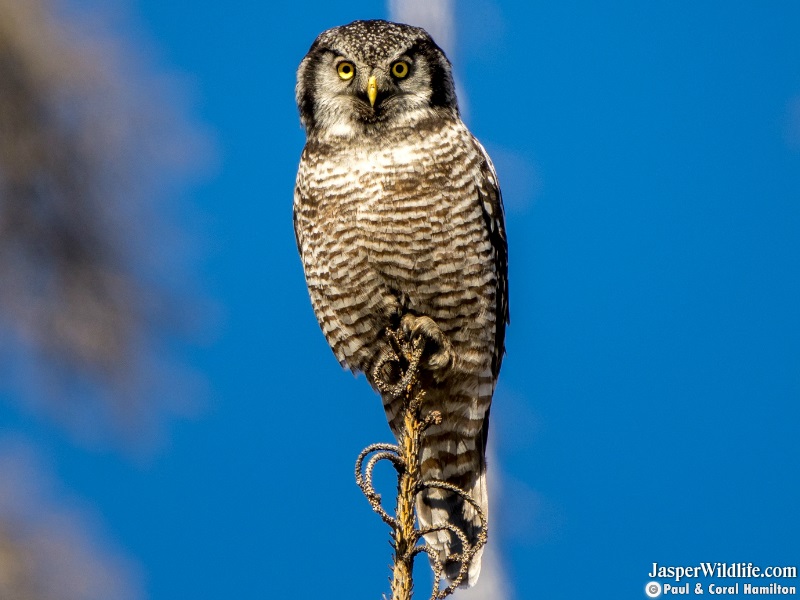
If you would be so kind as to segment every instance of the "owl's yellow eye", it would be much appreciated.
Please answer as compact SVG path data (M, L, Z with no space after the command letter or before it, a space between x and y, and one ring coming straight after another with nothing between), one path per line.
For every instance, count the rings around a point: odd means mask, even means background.
M404 61L397 61L392 65L391 70L392 75L399 79L405 78L409 73L410 68L408 63Z
M344 61L339 63L337 67L337 72L340 78L345 81L352 79L355 73L355 66L352 62Z

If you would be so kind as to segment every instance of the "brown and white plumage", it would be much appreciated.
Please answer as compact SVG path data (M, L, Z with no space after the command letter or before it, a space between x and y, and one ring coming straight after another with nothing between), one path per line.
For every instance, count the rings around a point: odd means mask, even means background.
M359 21L321 33L298 69L297 99L307 136L297 176L294 205L295 230L313 308L332 350L342 365L364 373L374 388L373 367L389 346L386 329L402 326L412 335L422 335L431 350L425 366L430 377L425 406L442 413L442 423L426 431L422 452L422 477L445 480L469 492L486 511L485 449L490 405L504 350L504 333L508 318L507 254L502 205L496 174L487 153L460 120L449 61L423 29L381 21ZM473 509L457 496L439 489L421 493L416 506L422 526L450 520L473 539L479 529ZM383 401L391 429L399 433L402 401L385 394ZM457 540L443 532L427 539L443 557L459 550ZM469 584L476 582L481 565L479 554L470 565ZM447 574L458 573L458 564L449 564Z

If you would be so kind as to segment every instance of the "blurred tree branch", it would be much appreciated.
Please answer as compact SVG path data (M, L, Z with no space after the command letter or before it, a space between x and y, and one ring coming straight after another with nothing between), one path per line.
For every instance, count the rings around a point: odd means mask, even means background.
M62 0L0 0L0 398L33 403L74 433L146 446L157 417L178 405L165 391L192 395L191 382L175 365L165 345L187 340L192 312L198 308L171 282L190 283L174 257L181 255L179 232L167 221L165 208L176 208L160 196L181 186L208 146L205 136L188 121L171 95L170 80L140 64L143 52L110 27L108 2L99 2L89 17L85 2ZM0 598L18 600L137 600L144 597L134 567L111 551L95 534L92 520L38 494L36 466L3 454L10 431L0 434ZM68 4L84 14L64 12Z
M43 392L65 402L59 386L78 380L84 392L93 386L103 390L102 400L112 417L135 418L146 382L152 382L152 374L137 370L156 333L185 333L191 325L184 309L175 307L177 295L167 289L166 281L181 278L156 272L179 250L163 240L171 238L162 211L149 210L155 188L176 176L197 158L189 147L200 139L181 115L171 113L165 98L148 98L136 87L137 75L125 62L121 43L107 36L102 40L81 36L56 9L57 0L0 0L0 349L15 358L25 353L47 365ZM147 95L164 92L154 85L147 88ZM151 246L159 256L146 256ZM73 411L59 409L61 417Z
M0 598L4 600L143 600L146 596L138 566L108 539L96 514L82 501L76 502L70 493L63 488L33 445L5 437L0 439Z
M81 367L109 371L126 360L139 289L121 270L121 245L107 216L102 192L110 141L80 113L79 97L69 97L82 92L73 89L85 57L73 56L75 65L62 71L56 63L70 59L36 40L47 35L41 2L12 2L0 0L0 277L5 284L0 289L0 309L12 318L11 325L31 342Z

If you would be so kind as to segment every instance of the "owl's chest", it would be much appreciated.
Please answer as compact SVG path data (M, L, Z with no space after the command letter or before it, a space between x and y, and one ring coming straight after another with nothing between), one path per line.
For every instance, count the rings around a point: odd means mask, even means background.
M393 145L389 147L360 151L344 159L344 165L348 170L352 182L356 184L361 192L358 196L363 208L369 209L384 204L400 207L405 203L431 196L434 182L442 171L447 169L447 165L436 161L435 156L431 150L412 143Z
M482 231L480 209L475 197L475 187L471 176L452 168L452 164L429 155L415 160L413 150L402 149L393 156L394 162L379 163L375 172L381 174L364 189L370 189L355 213L355 227L361 232L360 241L362 251L372 265L388 281L402 289L412 284L420 294L426 289L420 282L437 281L437 291L445 288L457 273L467 272L474 258L470 250L480 243L474 238L476 231Z
M484 229L477 193L478 165L468 157L468 146L449 132L439 131L422 137L411 132L406 138L388 140L383 144L346 144L326 148L327 152L317 154L318 161L302 182L314 207L313 227L319 231L319 251L337 254L335 263L353 269L365 266L391 283L412 283L467 270L473 260L475 244L480 244Z
M333 155L326 168L340 193L333 197L329 196L321 198L329 210L329 216L350 227L373 234L382 232L422 234L437 227L446 228L448 215L454 211L462 199L459 194L463 191L463 181L456 181L458 175L451 161L444 156L442 148L429 144L421 144L417 140Z
M360 233L361 243L374 261L381 262L399 260L401 255L414 256L417 263L427 263L449 247L453 231L451 217L457 212L459 197L452 185L452 170L447 162L438 157L433 150L412 144L402 144L376 152L366 154L353 164L353 177L359 188L359 200L352 215L352 226Z

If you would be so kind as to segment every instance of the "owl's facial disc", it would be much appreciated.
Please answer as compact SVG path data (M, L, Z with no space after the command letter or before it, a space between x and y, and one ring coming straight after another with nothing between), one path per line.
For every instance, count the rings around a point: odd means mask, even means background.
M366 134L371 135L393 129L413 128L430 119L459 117L450 64L445 55L423 29L381 21L357 21L348 25L330 29L320 34L299 67L296 94L301 120L309 134L326 137L354 137Z
M415 59L405 55L393 60L380 61L376 64L364 65L357 71L352 81L348 81L346 92L355 101L352 114L357 121L366 124L399 124L407 118L411 118L414 111L430 107L430 85L429 70L424 58Z
M342 57L338 57L333 60L331 68L335 69L339 80L339 95L357 103L354 112L368 121L373 121L381 107L376 105L380 105L387 97L398 91L392 83L388 81L383 69L373 66L357 66L356 63ZM368 102L369 109L365 108ZM381 98L379 103L379 93Z
M369 122L383 116L387 108L387 101L396 96L402 95L405 91L398 86L398 77L388 74L389 69L381 65L365 65L358 69L354 70L355 76L345 79L339 76L346 85L342 92L355 99L362 106L354 111Z

